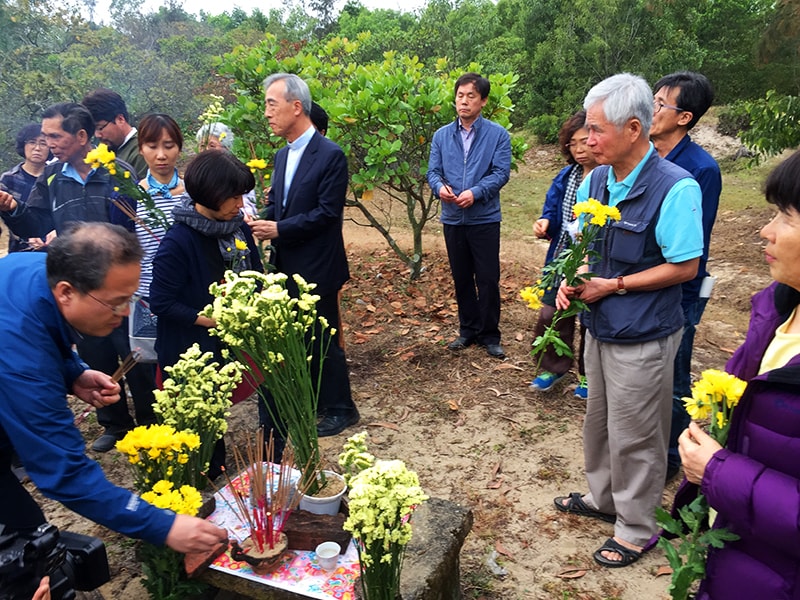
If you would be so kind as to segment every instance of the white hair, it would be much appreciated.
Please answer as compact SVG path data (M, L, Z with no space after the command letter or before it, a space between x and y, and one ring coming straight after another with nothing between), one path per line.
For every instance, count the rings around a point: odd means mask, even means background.
M204 124L198 131L196 135L196 140L198 144L212 136L217 137L221 145L230 151L233 145L234 135L231 129L223 123L219 122L214 122L212 123Z
M583 106L587 110L598 103L602 102L603 113L607 121L620 128L631 118L639 120L642 126L642 135L649 136L654 112L653 96L650 86L643 78L629 73L622 73L610 77L593 86L585 98Z

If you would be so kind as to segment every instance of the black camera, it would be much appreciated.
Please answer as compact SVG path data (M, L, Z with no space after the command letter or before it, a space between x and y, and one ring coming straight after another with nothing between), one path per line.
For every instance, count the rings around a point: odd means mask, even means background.
M104 544L100 539L69 532L61 532L52 524L43 524L34 533L25 535L16 533L0 536L0 600L30 600L37 588L42 577L49 575L52 600L71 600L75 598L75 590L88 591L98 588L110 579L107 557Z

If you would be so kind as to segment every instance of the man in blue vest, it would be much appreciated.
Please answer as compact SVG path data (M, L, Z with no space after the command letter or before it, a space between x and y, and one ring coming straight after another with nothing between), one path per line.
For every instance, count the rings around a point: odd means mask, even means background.
M672 402L673 363L683 331L681 284L695 277L703 247L700 187L688 172L661 158L649 140L654 100L646 80L630 74L618 74L592 87L584 102L589 147L599 165L582 184L576 196L579 202L592 198L619 209L622 218L608 225L593 246L598 256L583 268L596 275L577 288L561 284L556 307L564 309L575 296L590 306L581 319L588 330L584 357L589 385L584 432L585 470L589 488L588 494L575 493L555 499L556 509L614 523L614 534L594 554L595 561L606 567L623 567L636 561L656 531L655 508L660 505L666 468L666 459Z
M659 156L687 170L699 184L702 194L702 216L704 240L704 248L696 277L682 285L682 304L685 320L683 334L674 367L672 423L670 431L667 472L666 479L670 480L677 475L681 463L678 451L678 437L691 421L681 398L691 396L691 361L695 329L704 311L710 292L703 287L703 282L709 274L706 268L712 230L716 217L722 185L720 169L713 157L691 139L689 132L710 107L714 96L713 87L703 74L685 71L673 73L661 78L654 86L654 114L650 137Z

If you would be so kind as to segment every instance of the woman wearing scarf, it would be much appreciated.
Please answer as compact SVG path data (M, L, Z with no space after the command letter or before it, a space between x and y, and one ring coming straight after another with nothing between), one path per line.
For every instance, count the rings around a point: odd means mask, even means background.
M249 168L228 151L210 150L201 153L188 166L185 173L186 194L172 210L173 224L163 238L154 259L150 289L151 310L158 316L156 348L160 368L173 365L190 346L197 342L203 352L212 351L216 360L223 364L221 341L208 333L215 324L212 320L199 314L212 300L208 285L222 280L227 269L237 272L245 270L264 271L252 234L242 215L242 195L255 186L254 177ZM210 476L223 463L212 458ZM239 389L248 388L251 393L255 388L242 384Z

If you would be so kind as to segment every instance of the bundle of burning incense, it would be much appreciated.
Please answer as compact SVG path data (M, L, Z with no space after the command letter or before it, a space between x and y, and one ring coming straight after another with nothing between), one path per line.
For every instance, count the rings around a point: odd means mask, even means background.
M263 428L258 430L254 444L248 439L245 446L246 460L238 447L234 447L233 453L239 473L247 472L249 476L249 495L241 486L235 487L227 472L223 469L227 486L234 498L234 504L229 504L230 509L242 525L249 527L251 540L259 551L273 548L291 512L296 509L302 495L307 489L299 489L300 481L294 482L292 475L295 456L291 443L287 444L276 472L274 466L275 444L271 433L265 446Z

